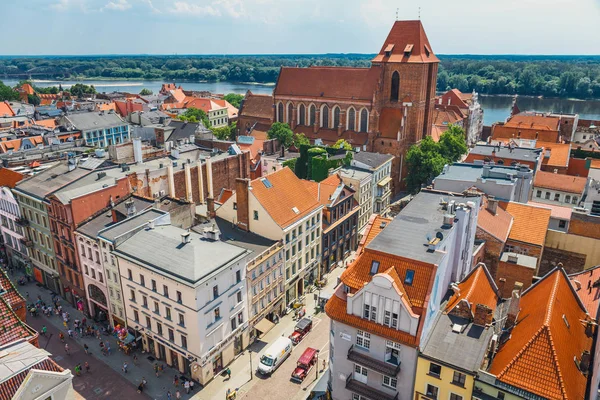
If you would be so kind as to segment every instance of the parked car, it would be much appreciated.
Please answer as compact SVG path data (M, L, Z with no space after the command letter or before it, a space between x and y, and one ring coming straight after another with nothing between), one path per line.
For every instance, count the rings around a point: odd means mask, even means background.
M311 318L305 317L298 321L295 327L294 331L289 337L292 341L295 346L304 338L304 336L310 332L312 328L313 322Z
M290 354L292 350L292 341L288 338L284 337L280 337L267 349L261 358L257 368L257 372L263 375L268 376L272 374Z
M319 350L308 347L304 352L297 361L297 365L291 376L291 381L301 382L303 381L318 361L318 356Z

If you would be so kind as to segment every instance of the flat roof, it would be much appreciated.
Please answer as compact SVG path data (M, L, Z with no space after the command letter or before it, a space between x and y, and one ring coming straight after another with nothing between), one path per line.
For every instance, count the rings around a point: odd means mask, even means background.
M61 188L77 180L90 173L90 170L79 168L74 168L71 172L66 162L61 162L50 168L38 173L31 177L23 180L18 183L15 188L16 190L32 196L41 199Z
M155 221L160 218L169 215L167 212L151 208L131 218L126 219L120 222L110 226L105 229L101 229L98 233L98 236L111 242L123 235L145 225L150 221Z
M35 365L49 358L50 354L48 351L37 347L24 340L25 341L14 342L1 348L0 349L0 358L2 361L0 364L0 382L3 382L11 377L29 369Z
M361 151L353 154L353 159L370 167L374 169L378 168L387 162L392 160L395 157L392 155L373 152Z
M434 179L440 179L462 181L475 182L480 178L488 180L496 180L501 184L505 183L510 185L511 181L509 175L515 175L519 172L522 172L517 167L492 165L484 165L465 163L454 163L445 167L441 174ZM484 167L489 170L486 177L481 177L484 173Z
M157 226L151 229L146 228L139 231L117 246L115 252L124 258L136 263L141 263L153 268L164 275L173 278L178 278L191 284L195 284L212 273L241 259L250 252L247 249L218 240L213 241L202 235L169 225ZM189 233L189 243L182 243L182 234Z
M339 169L339 172L343 178L357 179L357 180L361 181L366 178L371 179L373 173L369 171L367 171L352 167L343 167Z
M511 159L522 161L534 161L540 157L542 153L542 149L538 148L533 148L515 147L511 149L507 146L498 146L477 144L469 153L480 155L489 156L491 157L493 152L495 152L495 157Z
M535 270L537 267L537 258L535 257L525 255L512 252L503 252L500 257L500 261L504 262L508 262L509 256L516 257L517 261L516 264L520 266L524 266Z
M275 244L277 241L263 237L251 232L246 232L232 225L232 223L221 218L217 217L206 222L195 226L191 229L199 233L203 233L205 228L211 228L214 224L220 233L220 240L246 249L258 254L262 253Z

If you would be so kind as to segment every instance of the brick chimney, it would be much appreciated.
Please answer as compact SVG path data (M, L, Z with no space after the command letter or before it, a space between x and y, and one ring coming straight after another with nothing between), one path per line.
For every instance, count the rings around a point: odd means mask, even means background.
M249 231L249 195L250 179L238 178L236 180L236 195L237 217L237 225L241 230Z
M581 358L579 364L579 368L583 374L587 375L588 374L590 370L591 356L590 352L588 350L584 350L581 355Z
M488 201L488 203L486 209L491 213L494 215L497 215L498 200L496 200L494 196L489 196Z
M509 330L513 328L517 321L518 315L520 311L520 303L521 293L523 285L521 282L515 282L514 288L512 292L511 299L505 324L505 329Z
M493 313L491 309L485 305L481 304L476 304L473 319L473 323L476 325L482 326L491 325L493 317Z
M209 218L213 218L216 217L215 207L214 198L210 197L206 199L207 207L207 213Z

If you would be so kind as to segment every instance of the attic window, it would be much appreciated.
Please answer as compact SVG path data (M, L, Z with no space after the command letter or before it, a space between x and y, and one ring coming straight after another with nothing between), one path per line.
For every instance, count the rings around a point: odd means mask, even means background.
M389 44L384 50L386 57L389 57L391 54L393 50L394 46L394 44Z
M409 57L411 53L414 46L413 44L407 44L404 50L404 55L407 57Z
M292 207L292 211L293 210L295 214L299 214L299 211L297 207Z
M372 263L370 273L371 275L375 275L378 271L380 263L381 262L377 261L373 260Z
M567 319L565 313L564 315L563 313L562 318L564 322L568 329L569 327L570 329L570 325Z
M273 186L271 182L266 178L262 178L261 181L265 186L267 188L272 188Z
M412 284L414 279L415 271L413 270L407 270L406 273L404 281L404 284L411 286L412 286Z
M430 54L431 52L428 46L426 45L424 45L424 47L425 53L427 57L430 57Z

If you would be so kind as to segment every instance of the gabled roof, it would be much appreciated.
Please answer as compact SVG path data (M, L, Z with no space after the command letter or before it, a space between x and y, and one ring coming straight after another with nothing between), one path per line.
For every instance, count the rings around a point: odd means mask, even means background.
M336 174L335 174L322 181L318 182L303 180L304 185L311 193L316 200L325 207L329 207L335 204L340 197L345 198L353 195L355 191L348 187L346 187L340 177Z
M550 189L582 195L587 183L587 178L567 175L543 171L538 171L535 176L533 187L540 188Z
M0 186L3 187L5 186L10 188L14 188L16 184L24 178L24 175L20 173L7 168L2 167L0 170Z
M418 63L436 63L440 61L433 52L422 24L420 20L414 20L410 21L395 21L378 55L371 61L376 62L395 62ZM411 50L407 57L405 50ZM387 53L391 54L388 57Z
M571 152L571 145L568 143L556 143L540 141L536 141L536 148L544 148L544 156L541 162L545 165L551 166L564 167L568 166ZM549 152L549 157L544 157L548 154Z
M577 273L569 275L572 284L577 294L588 312L593 318L597 318L600 310L600 264L587 270Z
M517 324L512 330L510 337L502 346L491 363L490 370L500 381L549 399L585 399L587 378L579 369L577 364L584 350L591 351L592 345L592 337L586 335L585 321L590 319L574 291L563 269L556 268L522 294Z
M391 218L385 218L377 214L373 214L370 218L368 222L364 232L356 253L360 255L364 249L392 220Z
M493 236L502 242L506 242L513 224L513 217L504 209L498 206L495 215L487 209L488 201L487 197L485 195L482 200L482 205L478 217L477 226L481 229Z
M287 167L270 174L265 177L259 178L251 182L251 191L257 200L271 217L282 229L294 223L321 206L316 199L306 187L304 183Z
M506 122L504 126L509 127L521 128L528 129L532 129L540 131L558 131L559 127L560 118L558 117L535 115L518 114L512 117Z
M1 102L0 103L0 117L4 117L6 116L10 117L15 116L15 114L12 108L8 102L9 101L3 101Z
M254 94L250 91L248 91L243 101L239 114L241 116L266 119L272 120L273 116L273 107L274 101L272 95L260 95Z
M501 202L500 206L513 216L513 224L509 234L509 239L521 242L528 243L540 246L544 245L547 230L551 214L550 208L537 207L520 203L512 202Z
M527 204L538 207L547 208L551 210L551 217L557 219L570 220L571 218L573 209L568 206L563 206L551 204L542 203L531 201L530 200Z
M5 271L3 269L0 273L0 293L1 297L5 299L10 306L14 309L18 305L22 303L24 306L25 299L17 290L12 282L8 277Z
M334 67L312 67L306 68L282 67L274 91L274 96L290 96L337 99L372 101L380 75L380 68L376 67L366 68Z
M469 272L469 274L457 285L459 290L452 295L446 305L445 312L448 313L462 301L465 300L469 303L473 314L475 313L476 304L481 304L487 306L494 313L498 302L500 298L497 286L483 263L481 263Z
M22 339L29 341L33 340L38 336L37 332L20 320L4 297L0 296L0 346L3 346L14 341Z

